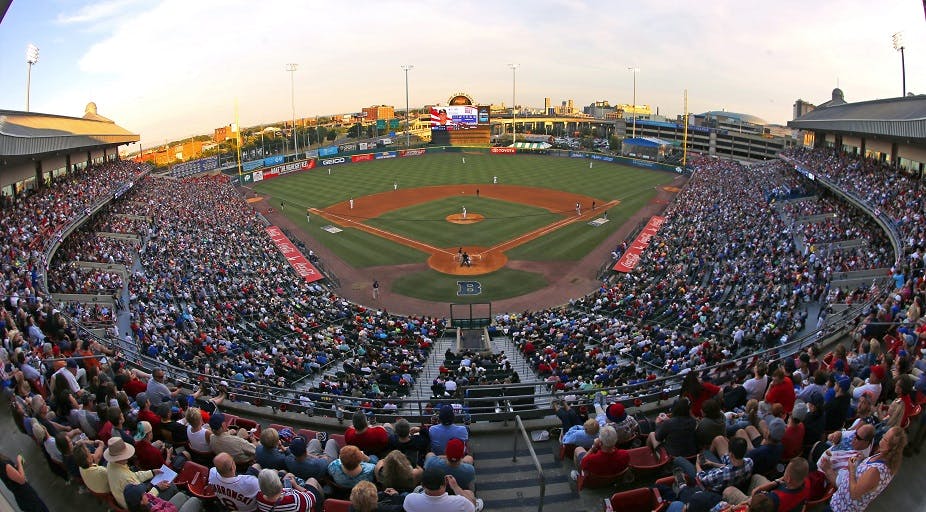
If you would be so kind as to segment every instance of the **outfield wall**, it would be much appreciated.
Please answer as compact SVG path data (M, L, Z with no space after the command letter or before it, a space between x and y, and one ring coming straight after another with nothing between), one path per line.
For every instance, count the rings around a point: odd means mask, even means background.
M262 168L242 173L237 176L231 175L233 183L239 185L248 185L272 179L289 173L309 170L322 167L385 159L413 157L421 156L427 153L478 153L502 156L531 154L565 158L577 158L678 173L684 172L678 167L650 161L597 153L550 149L544 150L528 150L510 147L481 147L440 146L435 147L369 152L341 153L300 160Z

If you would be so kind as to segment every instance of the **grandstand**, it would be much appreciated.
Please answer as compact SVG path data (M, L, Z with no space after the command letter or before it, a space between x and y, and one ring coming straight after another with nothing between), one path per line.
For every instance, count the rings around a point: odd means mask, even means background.
M173 179L148 175L148 168L115 159L117 146L138 140L107 120L11 113L0 131L0 158L10 161L0 171L5 196L3 245L9 248L3 292L7 355L23 346L24 363L46 369L46 377L66 364L60 356L76 357L85 370L116 361L146 371L161 369L181 388L225 397L220 406L239 426L277 426L340 434L354 409L391 424L399 415L422 427L437 421L442 405L451 405L468 425L477 468L476 492L490 510L594 510L616 489L646 488L657 476L638 464L633 483L620 480L576 493L554 439L531 444L525 433L548 431L561 424L552 411L554 401L592 409L599 390L637 415L663 411L679 395L682 375L692 373L723 387L743 380L757 361L789 365L811 345L826 353L859 339L879 338L886 353L913 355L905 363L922 371L921 340L896 325L920 320L925 235L919 198L907 198L922 177L903 173L922 170L921 146L894 141L888 153L880 140L919 127L920 120L872 119L869 139L839 120L851 117L820 109L794 126L814 131L815 148L785 152L781 159L750 167L709 157L692 162L693 178L666 212L666 223L632 273L612 275L597 292L555 309L497 314L484 335L489 351L455 351L456 333L443 318L401 317L340 299L326 283L309 283L291 271L264 231L266 222L221 175ZM38 475L43 446L22 446L25 437L17 433L0 441L4 453L27 452L32 483L51 503L58 465ZM875 506L888 508L918 497L909 492L917 458L905 461L904 470ZM35 415L25 398L51 383L38 380L12 374L19 414ZM103 508L71 485L57 506ZM70 134L42 141L42 128L58 121L71 127ZM86 353L71 344L76 339L99 341L99 348Z

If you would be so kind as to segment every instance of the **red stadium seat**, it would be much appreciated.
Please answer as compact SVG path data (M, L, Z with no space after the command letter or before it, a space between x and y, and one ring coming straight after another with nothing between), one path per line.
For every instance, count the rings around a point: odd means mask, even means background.
M329 437L330 438L335 440L337 444L339 449L342 448L347 445L344 434L330 434Z
M350 501L341 500L329 498L324 501L323 512L350 512L351 505Z
M577 445L571 444L561 444L559 452L559 459L562 460L567 458L571 459L573 456Z
M626 469L618 473L608 474L595 474L580 472L576 481L577 485L577 491L581 492L582 488L599 488L611 485L621 481L627 476L631 474L629 465Z
M611 496L610 500L611 506L614 511L627 512L651 512L663 509L664 502L661 497L658 490L644 487L616 493Z
M627 450L630 458L630 466L634 471L649 472L653 472L662 468L671 462L671 458L665 449L661 447L658 451L658 458L654 455L652 450L646 446Z
M302 436L309 441L317 438L317 431L309 429L299 429L297 434Z

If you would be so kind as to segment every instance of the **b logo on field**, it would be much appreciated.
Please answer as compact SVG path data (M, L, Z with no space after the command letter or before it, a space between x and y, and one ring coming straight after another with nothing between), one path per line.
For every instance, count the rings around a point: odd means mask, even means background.
M481 282L477 281L457 281L458 288L457 295L460 296L464 296L477 295L481 294Z

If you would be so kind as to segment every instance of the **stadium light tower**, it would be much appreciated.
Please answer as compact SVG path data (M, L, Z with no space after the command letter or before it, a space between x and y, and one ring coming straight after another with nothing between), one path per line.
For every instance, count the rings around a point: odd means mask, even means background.
M406 118L406 148L410 148L410 135L409 120L410 122L409 97L408 74L409 70L413 69L415 65L402 65L400 69L403 69L405 73L405 81L406 103L406 112L405 110Z
M30 110L30 100L31 78L31 67L38 62L39 56L39 49L35 45L30 43L26 49L26 61L28 66L27 73L26 107L24 111L29 112Z
M291 95L292 123L294 148L295 158L298 159L298 140L296 130L294 100L294 73L298 68L298 64L294 63L286 63L286 70L291 74Z
M516 124L515 120L516 98L516 72L520 64L508 64L512 71L513 80L512 91L512 144L514 145L516 142Z
M632 110L632 137L636 138L635 137L636 119L636 107L635 103L636 93L636 75L640 70L636 67L628 67L627 69L632 72L633 76L633 96L632 103L633 101Z
M892 35L894 49L900 52L902 65L902 96L906 97L905 72L905 66L904 51L905 47L903 41L903 36L902 32L898 32ZM926 7L926 3L924 3L924 7Z

